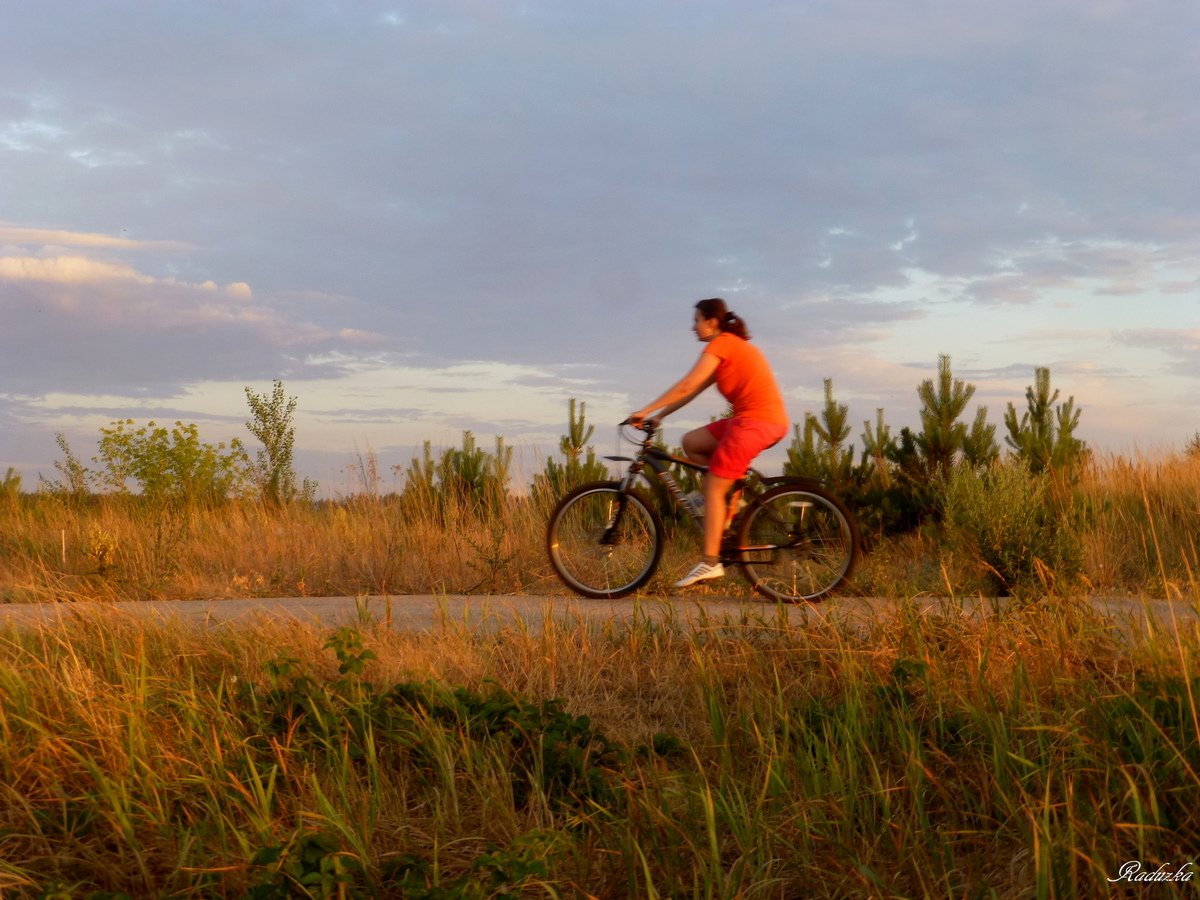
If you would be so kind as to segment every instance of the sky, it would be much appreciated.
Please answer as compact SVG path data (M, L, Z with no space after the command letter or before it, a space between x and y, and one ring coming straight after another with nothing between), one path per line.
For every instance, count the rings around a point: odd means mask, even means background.
M949 353L955 376L971 383L1001 438L1006 404L1020 408L1039 365L1082 410L1078 436L1103 453L1170 452L1200 429L1200 4L1185 0L794 0L331 2L0 2L0 473L12 467L30 488L55 473L58 433L87 462L102 427L117 419L197 422L206 441L247 440L245 388L266 393L277 378L296 399L297 468L332 495L354 490L353 464L372 453L390 480L424 442L453 447L467 429L486 447L502 435L530 472L558 447L571 397L584 401L598 453L617 452L615 424L687 372L701 349L689 329L695 300L724 296L772 363L794 420L820 408L827 377L859 433L880 407L893 430L917 423L917 387ZM713 391L669 419L668 441L724 409Z

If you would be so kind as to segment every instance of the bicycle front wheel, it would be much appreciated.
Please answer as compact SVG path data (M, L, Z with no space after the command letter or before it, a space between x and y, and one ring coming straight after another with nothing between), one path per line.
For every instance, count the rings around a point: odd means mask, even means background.
M550 517L547 530L547 545L550 561L557 575L572 590L584 596L599 599L617 598L631 593L649 581L657 567L663 548L663 530L660 517L639 494L621 491L619 481L589 483L576 488L564 496Z
M785 484L766 491L746 512L739 534L739 548L746 577L760 594L783 602L818 601L834 591L850 577L858 555L859 535L853 518L842 502L818 486Z

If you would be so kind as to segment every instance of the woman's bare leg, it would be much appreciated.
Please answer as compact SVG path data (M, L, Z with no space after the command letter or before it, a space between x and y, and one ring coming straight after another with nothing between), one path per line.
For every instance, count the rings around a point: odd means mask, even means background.
M711 472L704 475L703 489L705 500L704 553L705 562L716 563L719 559L720 545L726 523L726 494L734 480L715 476ZM688 432L683 436L682 445L685 455L698 464L707 466L718 444L718 440L707 428L701 427Z
M718 444L717 440L707 428L701 427L685 433L682 439L682 447L687 458L698 464L707 466Z
M726 495L735 479L718 477L709 472L705 476L704 486L705 500L704 555L706 562L714 563L719 560L720 546L726 525Z

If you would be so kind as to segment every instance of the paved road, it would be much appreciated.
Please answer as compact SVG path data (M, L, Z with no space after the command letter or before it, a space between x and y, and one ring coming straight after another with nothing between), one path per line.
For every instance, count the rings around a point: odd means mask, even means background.
M112 603L63 603L0 605L0 628L7 624L54 624L81 616L106 615L137 617L152 621L191 623L211 627L231 627L241 623L288 620L333 627L375 620L409 631L431 631L450 625L491 630L516 624L536 629L547 617L598 622L641 615L656 620L670 615L694 625L704 614L714 620L752 618L775 619L780 609L768 603L709 595L635 598L613 601L589 600L571 596L516 596L406 595L391 597L357 597L189 600ZM1093 607L1127 628L1142 630L1150 620L1167 627L1200 628L1196 604L1145 599L1092 597ZM900 601L845 597L818 604L782 607L792 623L803 623L816 616L865 621L898 608ZM987 615L995 609L997 601L963 600L962 607L972 615ZM921 597L909 601L919 609L934 612L948 607L946 599Z

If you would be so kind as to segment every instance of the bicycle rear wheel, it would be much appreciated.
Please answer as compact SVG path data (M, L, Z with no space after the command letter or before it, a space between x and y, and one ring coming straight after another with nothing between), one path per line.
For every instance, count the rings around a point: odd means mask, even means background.
M663 548L663 530L660 517L639 494L621 491L619 481L589 483L576 488L563 497L550 517L547 530L547 547L551 564L559 578L572 590L587 597L601 599L622 597L636 590L650 580L658 564Z
M822 599L844 584L852 573L859 551L858 529L852 516L842 502L815 484L784 484L769 490L756 500L746 512L738 536L741 560L747 578L760 594L785 602L816 601Z

